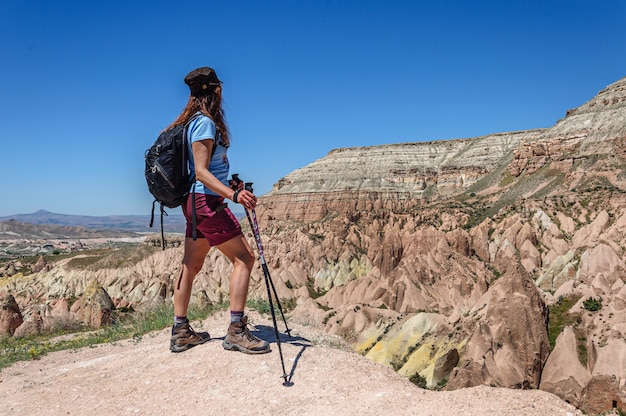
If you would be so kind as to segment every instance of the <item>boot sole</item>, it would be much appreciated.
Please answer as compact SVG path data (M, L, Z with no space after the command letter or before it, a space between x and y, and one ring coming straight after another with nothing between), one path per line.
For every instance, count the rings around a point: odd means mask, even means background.
M207 332L207 337L202 340L204 341L197 343L191 344L187 344L180 346L175 345L174 343L170 343L170 351L174 353L176 353L183 352L196 346L201 345L209 341L210 340L210 336Z
M224 350L237 351L248 354L262 354L271 352L271 349L269 345L266 349L260 350L253 350L247 349L237 344L235 344L225 341L223 341L223 346Z
M195 346L196 345L190 345L186 346L170 346L170 351L173 353L178 353L183 352Z

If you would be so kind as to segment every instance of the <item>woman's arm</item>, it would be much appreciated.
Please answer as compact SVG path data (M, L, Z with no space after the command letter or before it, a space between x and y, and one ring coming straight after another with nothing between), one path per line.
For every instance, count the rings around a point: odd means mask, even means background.
M236 201L234 199L236 191L225 185L221 182L210 172L208 168L212 154L213 148L213 139L207 139L203 140L192 142L192 147L194 162L196 179L200 181L212 191L221 196L232 200L248 208L255 208L257 199L254 194L244 189L238 191Z

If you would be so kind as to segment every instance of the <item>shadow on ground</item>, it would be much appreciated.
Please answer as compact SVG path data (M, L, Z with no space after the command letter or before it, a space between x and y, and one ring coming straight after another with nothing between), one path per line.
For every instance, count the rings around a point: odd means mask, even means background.
M273 345L278 349L284 374L283 373L284 385L289 386L293 385L293 378L300 359L307 348L313 345L308 339L297 336L292 336L288 333L290 330L285 331L285 333L278 332L278 336L274 328L266 325L257 325L249 332ZM281 344L288 344L299 347L300 349L294 360L290 371L287 373L285 366L284 358L282 354Z

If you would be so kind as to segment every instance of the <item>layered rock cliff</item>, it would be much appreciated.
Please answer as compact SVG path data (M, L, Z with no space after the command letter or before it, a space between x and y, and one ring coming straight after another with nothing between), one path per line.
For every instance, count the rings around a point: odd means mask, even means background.
M396 212L405 212L421 205L453 195L469 187L501 165L523 141L532 141L544 132L540 129L526 131L496 134L473 139L464 139L422 143L407 143L366 147L346 148L333 150L327 156L291 173L279 181L264 199L264 203L276 218L308 222L317 221L336 212L381 210Z
M345 337L359 353L387 365L424 387L452 389L482 384L512 388L542 388L594 414L616 407L626 411L626 211L626 158L626 77L602 90L592 100L570 111L551 128L496 134L478 138L340 149L282 178L270 193L260 198L258 213L267 262L280 298L297 303L289 318ZM36 303L43 316L53 315L62 299L80 297L93 280L99 282L116 305L134 305L171 298L173 280L182 255L180 246L156 254L128 268L78 271L58 263L31 275L3 280L0 288L11 293L29 321L29 305ZM220 254L212 250L195 282L195 300L219 302L227 296L230 266ZM258 265L253 274L252 297L266 297L262 271Z

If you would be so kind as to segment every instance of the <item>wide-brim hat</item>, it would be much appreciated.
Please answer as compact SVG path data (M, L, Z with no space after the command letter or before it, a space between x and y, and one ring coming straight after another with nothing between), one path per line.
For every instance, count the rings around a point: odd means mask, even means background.
M184 81L189 87L192 95L203 95L213 91L215 86L221 85L221 81L218 78L214 69L209 67L201 67L190 72L185 76Z

